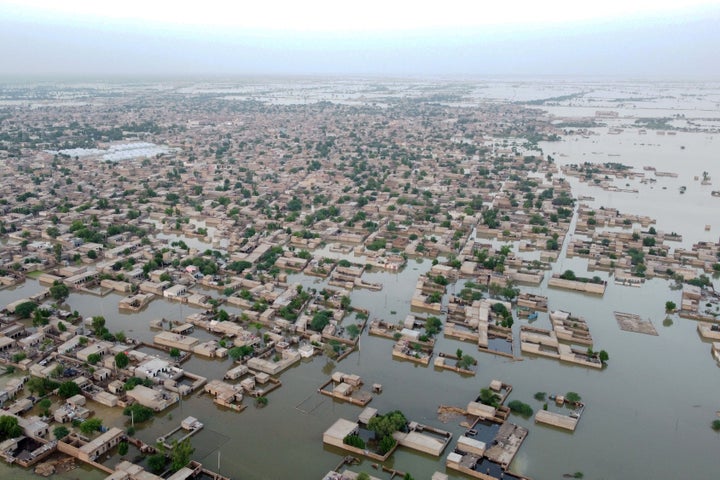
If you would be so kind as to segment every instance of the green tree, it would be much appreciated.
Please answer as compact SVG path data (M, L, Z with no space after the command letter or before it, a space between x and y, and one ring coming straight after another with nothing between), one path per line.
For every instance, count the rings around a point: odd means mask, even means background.
M316 313L313 317L310 323L310 328L315 331L321 332L325 326L329 323L333 313L329 310L324 310Z
M342 296L340 301L341 307L344 310L348 310L350 307L351 303L351 299L347 296Z
M175 472L186 466L189 462L191 456L195 450L192 446L189 438L187 438L180 442L174 439L172 443L171 466L171 470Z
M123 456L127 454L129 449L129 445L127 441L123 441L118 444L118 455Z
M71 381L66 381L60 385L58 389L58 393L61 397L66 399L78 394L81 393L81 389L75 382Z
M18 437L23 434L22 428L19 426L17 417L6 415L2 415L0 418L0 441Z
M447 279L442 275L438 275L432 278L432 279L434 283L441 286L445 286L449 283Z
M58 302L64 301L69 295L69 288L65 284L57 280L53 282L53 285L48 289L52 298Z
M29 302L24 302L16 306L14 313L21 318L30 318L31 315L35 310L38 306L35 302L27 301Z
M568 280L576 280L577 277L576 277L575 273L571 270L565 270L560 276L560 278Z
M348 334L351 339L355 339L359 334L360 332L360 328L355 324L350 324L346 329L346 330Z
M403 413L398 410L396 410L383 415L377 415L370 420L368 424L368 429L374 432L376 438L381 438L390 436L395 432L404 428L407 423L407 420Z
M105 327L106 319L102 316L92 316L92 328L95 336L102 337L107 330Z
M599 353L599 358L603 364L607 363L607 362L609 359L609 355L605 350L601 350Z
M90 435L95 432L99 430L102 425L102 419L96 417L85 420L78 426L81 432L86 435Z
M581 401L581 397L578 393L572 391L568 392L567 392L565 396L565 400L570 403L577 403Z
M290 211L300 211L302 208L302 203L297 197L293 197L287 204L287 209Z
M181 354L179 349L174 347L172 349L171 347L169 354L171 358L175 359L179 358Z
M458 360L457 364L458 368L462 369L467 370L476 363L475 359L472 356L465 354Z
M666 313L671 313L675 311L677 307L677 305L672 301L666 301L665 304L665 309Z
M57 364L53 369L49 375L53 378L58 378L62 376L65 371L65 367L61 364ZM56 388L60 385L59 384L54 387Z
M235 360L241 359L246 356L250 355L254 352L254 348L249 345L243 345L245 346L231 348L228 352L228 355Z
M512 412L520 415L524 417L529 417L533 414L533 410L529 405L522 402L518 400L513 400L508 403L508 406Z
M361 449L365 449L366 445L363 439L359 436L355 434L349 434L343 439L343 443Z
M244 260L239 260L241 261L235 261L229 264L227 268L237 273L241 273L243 271L252 267L252 263L249 262Z
M60 262L62 258L62 245L59 243L53 245L53 251L55 258L56 262Z
M434 316L431 316L426 319L425 326L425 331L428 336L433 336L437 334L440 330L442 326L442 322L439 318Z
M396 441L392 436L384 436L379 442L378 448L378 452L380 455L384 455L395 447Z
M102 358L101 354L96 353L88 354L87 361L90 365L94 365L98 363Z
M114 356L116 366L121 369L123 369L129 365L130 361L128 355L123 352L119 352Z
M57 439L61 439L65 437L70 433L68 429L64 426L63 425L59 425L53 429L53 434L56 440Z
M27 381L26 386L29 392L36 394L39 396L44 396L49 392L59 387L59 384L49 379L37 377L32 377Z
M11 358L12 363L18 363L22 361L27 358L27 356L25 352L17 352L19 353L14 353Z
M426 298L426 303L440 303L442 300L442 294L438 292L433 292Z
M126 416L131 417L133 422L142 423L148 420L153 417L155 412L151 408L138 404L133 404L124 408L123 413Z
M52 406L52 402L49 398L45 398L38 402L38 406L43 416L49 416L50 410L51 404Z
M157 453L150 456L147 463L149 468L151 472L156 473L160 473L164 470L166 462L166 457L164 453Z
M39 307L33 311L32 317L33 317L32 323L34 327L38 327L41 326L46 325L50 322L49 321L48 317L44 316L42 311Z
M488 388L484 388L480 390L480 394L479 398L480 402L486 405L492 406L497 408L499 405L500 399L499 395L495 394L493 391Z

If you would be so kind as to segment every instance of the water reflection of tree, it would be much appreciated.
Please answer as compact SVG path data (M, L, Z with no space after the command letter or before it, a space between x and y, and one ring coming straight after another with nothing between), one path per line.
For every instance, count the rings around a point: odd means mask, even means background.
M328 359L322 369L323 374L327 375L331 375L334 370L336 366L334 362Z

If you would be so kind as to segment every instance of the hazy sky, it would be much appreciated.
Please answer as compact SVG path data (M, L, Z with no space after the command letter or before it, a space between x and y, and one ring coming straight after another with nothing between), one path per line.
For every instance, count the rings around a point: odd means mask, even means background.
M598 75L671 78L678 77L720 78L720 0L603 0L596 2L562 0L436 1L375 0L351 1L334 0L168 1L146 0L0 0L0 75L49 74L80 75L228 75L232 74L383 75Z

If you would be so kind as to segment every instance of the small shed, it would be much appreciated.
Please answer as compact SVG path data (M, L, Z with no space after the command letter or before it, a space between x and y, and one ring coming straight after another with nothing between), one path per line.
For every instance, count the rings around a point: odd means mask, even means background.
M93 379L97 381L103 381L109 378L111 374L110 370L106 368L99 368L93 372Z
M349 396L352 394L353 388L352 386L346 383L343 382L334 387L333 392L333 393L338 394L344 396Z
M367 407L359 414L358 418L360 422L366 425L368 424L371 419L377 415L377 409L371 407Z
M361 377L355 374L349 374L344 376L343 381L348 384L354 387L358 387L363 383Z
M496 414L496 410L494 407L477 402L470 402L467 407L467 411L470 415L477 416L484 419L490 418L494 418Z
M122 381L118 380L114 380L108 384L108 391L113 394L117 394L123 392L124 390L124 384Z
M240 386L246 391L250 392L254 390L255 386L255 379L253 378L249 378L245 379L240 382Z
M486 445L484 442L471 438L464 436L458 437L457 449L463 452L469 453L480 456L484 455L486 449Z
M499 392L502 388L502 382L499 380L495 379L490 382L489 388L494 391Z

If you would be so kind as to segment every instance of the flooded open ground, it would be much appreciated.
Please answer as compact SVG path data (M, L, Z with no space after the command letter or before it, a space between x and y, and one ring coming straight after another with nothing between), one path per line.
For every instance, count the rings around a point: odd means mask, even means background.
M322 433L339 417L355 419L362 409L316 393L334 370L360 375L368 386L380 382L384 389L369 405L381 412L401 409L408 419L453 432L453 442L440 458L399 448L385 464L425 480L438 470L455 479L467 477L445 468L445 458L465 429L454 418L443 424L436 413L439 405L464 407L495 378L514 387L510 398L525 401L536 411L543 405L532 397L537 392L579 392L586 408L574 433L546 427L513 414L509 420L530 430L509 470L539 480L561 479L565 473L583 472L586 479L641 479L716 478L720 435L708 427L720 408L720 370L710 353L710 344L699 337L695 322L674 316L666 322L665 301L680 303L680 291L671 289L669 280L653 278L639 288L617 285L611 280L603 297L547 288L548 275L539 287L521 286L521 291L548 295L549 310L564 310L586 319L596 346L610 353L607 367L595 370L519 352L520 325L549 326L548 313L540 313L537 320L515 319L515 359L476 351L475 345L438 336L434 352L454 352L460 348L477 359L477 374L471 377L391 358L393 341L363 333L357 350L337 364L323 356L307 359L281 374L282 387L269 395L267 407L250 406L240 413L217 407L207 394L194 393L138 429L137 436L150 444L191 414L206 425L192 440L196 460L233 479L252 480L290 478L318 479L341 462L344 452L322 444ZM544 110L558 123L596 122L583 133L570 125L560 141L539 143L545 156L551 155L559 166L585 163L619 162L642 172L644 167L678 174L643 183L640 178L610 180L613 186L633 192L612 191L567 175L574 196L594 209L609 208L654 218L656 230L682 234L683 240L674 247L688 249L698 241L717 242L720 234L720 198L710 194L720 188L720 86L704 84L577 83L507 83L461 89L462 104L468 108L479 101L527 101L558 98L533 107ZM157 318L180 319L201 309L157 299L135 314L118 313L119 293L102 297L73 292L65 303L85 316L104 315L110 332L123 331L130 337L151 343L156 331L149 330L148 321ZM411 259L399 273L367 272L362 280L384 284L380 292L356 289L351 294L352 305L370 310L369 318L399 323L411 312L410 302L418 276L430 270L430 259ZM372 94L359 88L329 99L322 89L305 89L299 94L255 94L245 87L227 94L278 102L308 102L317 101L378 102L396 92ZM194 355L182 368L209 378L221 378L233 362L229 358L209 360ZM628 312L650 320L659 335L644 335L619 329L613 312ZM553 265L553 273L572 269L578 274L610 279L607 272L587 271L587 260L562 256ZM41 291L37 280L28 279L22 286L0 290L0 306ZM327 281L292 273L287 280L320 290ZM31 478L33 474L0 463L0 477ZM129 426L125 416L101 410L106 425ZM63 474L62 478L103 478L102 473L81 469ZM638 118L668 118L667 128L651 129ZM595 111L615 111L617 116L596 118ZM199 329L193 335L204 340L214 336ZM371 472L369 460L352 469ZM448 286L450 293L461 289L460 283ZM712 182L701 186L704 171Z

